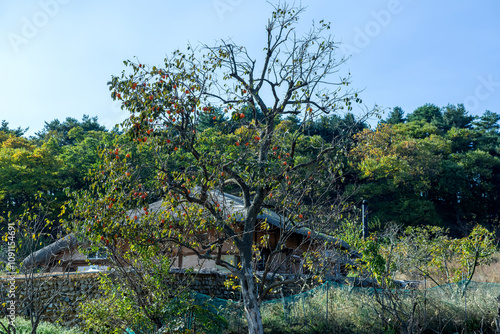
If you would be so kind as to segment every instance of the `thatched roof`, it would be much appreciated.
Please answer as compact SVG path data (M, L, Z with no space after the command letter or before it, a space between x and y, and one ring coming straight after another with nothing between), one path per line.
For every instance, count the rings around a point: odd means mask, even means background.
M31 254L23 260L21 264L22 268L30 268L34 266L46 265L50 265L57 255L66 252L70 253L76 249L79 244L77 239L72 233L43 248Z

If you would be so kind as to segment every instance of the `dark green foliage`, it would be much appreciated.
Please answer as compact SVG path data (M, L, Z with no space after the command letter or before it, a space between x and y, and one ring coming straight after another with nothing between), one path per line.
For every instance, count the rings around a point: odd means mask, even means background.
M254 120L259 123L263 122L264 118L264 115L260 109L260 108L248 104L243 106L242 106L240 110L239 109L240 114L242 113L245 115L244 120L250 122Z
M390 124L396 124L403 123L407 120L404 117L404 112L401 107L396 106L393 109L389 114L387 119L382 121L381 123Z
M494 113L487 110L485 113L473 122L473 129L478 133L478 137L476 140L476 147L481 150L485 151L494 156L500 156L500 131L499 133L500 125L499 123L500 119L500 114Z
M209 111L200 115L198 125L196 130L202 132L209 128L215 128L221 130L227 128L226 124L227 118L224 112L219 108L211 108Z
M460 129L468 129L472 127L472 122L474 119L474 117L469 115L465 108L463 104L453 105L449 104L444 108L443 117L443 124L445 129L457 128Z
M6 120L2 120L0 128L0 131L5 133L6 134L11 134L19 137L23 135L29 128L22 129L21 127L16 128L18 129L13 129L9 128L8 124L9 124Z
M355 116L351 113L348 113L342 118L336 115L322 116L313 122L306 123L306 132L309 136L320 135L328 144L334 140L345 139L350 140L352 136L361 131L367 127L366 123L356 120Z
M371 216L383 222L393 221L405 225L417 225L426 224L447 226L457 235L467 232L471 225L475 222L495 227L500 218L499 206L500 196L500 170L498 121L500 116L488 111L474 122L462 105L447 105L440 124L439 119L438 107L428 104L416 111L407 123L380 125L376 131L365 131L358 139L361 145L353 150L353 157L362 157L361 160L351 160L353 165L361 171L358 198L369 200Z
M285 121L289 122L289 127L291 129L289 130L294 132L298 130L301 123L301 120L295 115L290 115L286 117Z
M407 118L408 122L416 121L420 121L422 120L439 126L443 124L443 116L441 112L440 108L433 104L426 104L416 109L413 113L409 114Z
M500 114L495 113L488 110L486 110L484 114L481 116L475 121L473 123L474 128L482 132L497 132L500 128L500 123L499 125L500 118Z
M90 117L87 115L83 115L81 122L76 119L68 116L64 122L62 122L57 119L50 122L45 122L44 128L40 131L36 133L36 138L45 142L50 137L56 138L59 146L72 145L78 137L77 137L75 132L70 133L72 129L79 127L82 129L78 133L82 135L90 131L107 131L105 127L99 124L97 117Z
M98 153L103 147L112 145L120 138L114 136L110 133L102 131L89 131L85 133L79 126L69 131L69 137L73 140L73 144L59 148L58 155L64 163L61 171L62 177L65 181L66 186L73 190L83 189L88 184L85 179L88 175L89 171L96 168L101 160Z
M201 132L209 128L213 128L226 134L232 133L243 125L252 122L261 123L264 119L264 115L259 108L247 104L240 107L238 110L225 108L223 111L220 107L207 107L207 112L200 114L198 121L197 130Z

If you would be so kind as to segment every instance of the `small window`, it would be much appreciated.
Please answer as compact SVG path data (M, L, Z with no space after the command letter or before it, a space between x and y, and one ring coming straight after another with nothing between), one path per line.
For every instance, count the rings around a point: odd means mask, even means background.
M88 253L87 258L89 260L103 260L108 258L108 255L106 249L102 248L98 248L100 249L96 252L92 252L90 247L87 249Z

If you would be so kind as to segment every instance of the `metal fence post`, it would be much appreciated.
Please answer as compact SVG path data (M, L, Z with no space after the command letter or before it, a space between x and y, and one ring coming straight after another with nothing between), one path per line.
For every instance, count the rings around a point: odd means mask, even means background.
M326 324L328 328L328 315L329 293L329 282L327 279L326 284Z
M368 213L367 202L368 201L364 200L362 202L362 218L363 230L362 235L363 239L366 239L368 236L368 228L367 215Z
M497 313L497 317L495 318L496 332L498 334L500 334L500 294L496 299L498 304Z
M284 320L286 324L287 322L287 314L285 302L285 299L283 291L283 284L281 287L282 307L283 305Z

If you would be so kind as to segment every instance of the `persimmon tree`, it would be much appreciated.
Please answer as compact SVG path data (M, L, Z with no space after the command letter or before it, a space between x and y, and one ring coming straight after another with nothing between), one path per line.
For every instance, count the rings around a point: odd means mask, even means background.
M236 276L241 290L250 333L264 333L259 306L266 293L289 280L273 274L295 255L305 259L299 267L308 266L310 272L319 261L320 253L304 255L300 247L290 250L286 243L288 237L300 229L304 234L302 245L306 246L319 235L309 228L319 229L321 224L329 224L326 213L345 203L335 193L335 187L342 182L342 158L346 148L334 139L327 141L318 136L305 136L308 124L323 115L351 112L354 105L361 102L356 92L349 88L350 78L340 76L345 59L337 54L338 44L328 34L330 24L321 21L301 37L296 30L298 20L303 8L282 4L275 6L265 30L266 38L261 58L253 58L248 49L231 41L223 41L217 46L188 47L186 52L176 51L160 66L148 66L135 61L124 61L127 69L109 83L112 98L122 102L122 108L130 110L130 117L121 125L133 144L152 155L152 162L135 161L126 147L113 147L102 153L106 161L94 175L94 184L88 193L80 195L76 215L83 219L74 228L97 244L110 245L119 242L147 244L169 243L191 249L201 260L212 260ZM265 234L255 242L255 232L269 230L273 226L257 218L269 208L279 214L281 234L276 244L265 257L260 251L269 241ZM228 192L240 196L243 209L236 216L214 195ZM219 127L211 127L199 132L200 119L206 124L207 114L216 122L231 122L235 131L221 131ZM222 248L224 243L230 243L239 257L239 263L224 260ZM163 210L153 210L147 205L157 199L163 199ZM256 275L256 260L262 263L260 276ZM324 249L332 239L322 238L320 243ZM288 116L298 120L298 125L291 126Z

